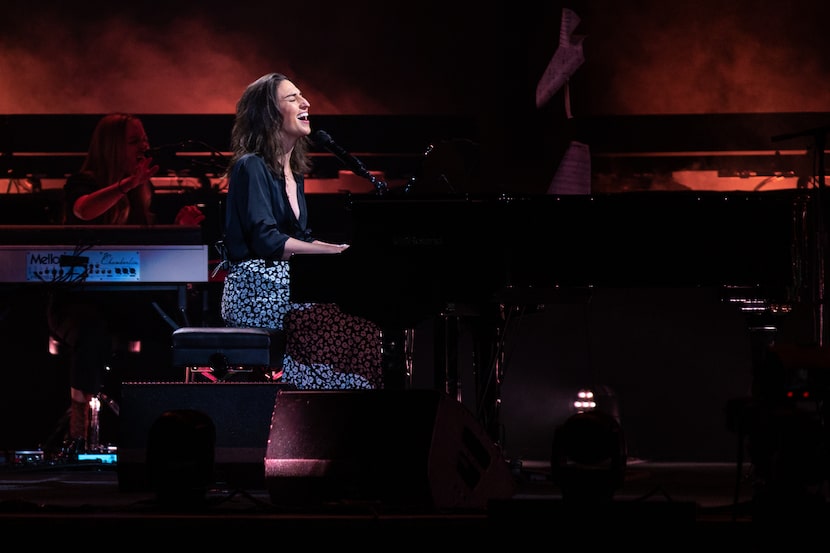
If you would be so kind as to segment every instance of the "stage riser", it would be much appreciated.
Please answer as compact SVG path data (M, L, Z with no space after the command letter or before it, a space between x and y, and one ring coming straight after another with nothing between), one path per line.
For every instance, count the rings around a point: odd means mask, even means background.
M491 499L508 498L513 494L513 480L505 459L468 410L455 400L434 390L369 390L365 391L290 391L279 394L276 401L265 463L267 486L274 504L289 507L316 507L329 504L360 504L424 510L443 509L483 509Z
M128 383L123 383L119 427L118 462L119 488L123 491L150 491L153 487L149 477L151 468L147 464L148 442L152 425L166 413L173 411L193 410L208 416L215 426L215 436L212 484L237 489L263 489L265 450L276 394L284 385L268 383ZM178 454L171 450L171 456Z

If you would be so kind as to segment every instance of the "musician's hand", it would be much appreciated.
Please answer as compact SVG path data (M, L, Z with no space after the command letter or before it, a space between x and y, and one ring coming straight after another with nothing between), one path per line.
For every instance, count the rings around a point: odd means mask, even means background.
M151 165L153 158L148 158L140 157L130 176L122 178L113 185L118 192L125 194L145 184L149 185L151 177L155 175L159 169L159 165ZM113 189L111 186L107 189Z
M159 170L160 166L157 164L153 165L153 157L141 157L138 162L133 172L133 176L138 183L148 182Z
M186 225L199 225L206 217L196 205L188 205L183 207L182 207L175 217L175 224Z
M131 175L120 180L117 185L120 192L124 194L148 182L159 171L159 165L152 165L152 157L139 157Z

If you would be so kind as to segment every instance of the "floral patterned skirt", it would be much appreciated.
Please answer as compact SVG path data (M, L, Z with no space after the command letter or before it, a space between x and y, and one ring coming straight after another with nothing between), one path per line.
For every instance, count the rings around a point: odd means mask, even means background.
M383 387L381 330L377 325L365 319L345 313L336 304L322 303L290 303L289 298L289 274L287 261L268 261L257 259L240 262L231 266L225 279L221 301L221 316L225 324L232 327L253 327L283 329L286 334L286 353L284 358L282 382L292 383L299 389L370 389Z

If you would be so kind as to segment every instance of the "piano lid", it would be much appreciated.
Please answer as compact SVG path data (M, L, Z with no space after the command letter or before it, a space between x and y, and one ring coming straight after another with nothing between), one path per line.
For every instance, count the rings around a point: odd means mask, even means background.
M762 194L680 193L659 193L559 196L422 199L373 198L356 199L350 207L351 247L340 255L294 255L290 261L292 301L336 301L348 311L382 322L390 321L404 327L429 313L437 314L450 304L485 304L504 297L505 289L515 294L531 291L594 287L702 287L754 289L759 296L782 301L788 299L799 267L792 253L800 238L794 233L802 199L788 190Z

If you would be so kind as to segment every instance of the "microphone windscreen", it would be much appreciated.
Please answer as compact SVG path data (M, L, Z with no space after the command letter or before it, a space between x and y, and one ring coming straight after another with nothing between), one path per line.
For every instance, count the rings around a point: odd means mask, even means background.
M313 133L312 140L317 146L325 146L332 143L334 141L331 137L326 131L322 130L318 130Z

